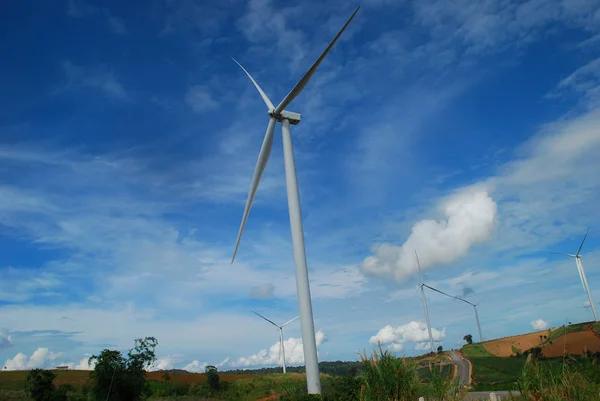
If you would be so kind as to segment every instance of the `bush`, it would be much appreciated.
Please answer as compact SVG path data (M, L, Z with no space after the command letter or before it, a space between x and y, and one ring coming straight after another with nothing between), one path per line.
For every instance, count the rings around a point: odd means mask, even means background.
M35 401L69 401L69 394L75 391L74 386L67 384L63 384L57 388L54 385L53 381L56 376L54 372L47 370L35 369L30 371L26 379L26 388L31 398Z

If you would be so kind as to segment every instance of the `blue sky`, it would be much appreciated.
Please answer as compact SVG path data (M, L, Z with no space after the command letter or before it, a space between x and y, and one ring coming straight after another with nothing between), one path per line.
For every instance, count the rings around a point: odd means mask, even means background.
M250 181L268 118L257 92L230 56L242 62L276 104L311 65L357 5L342 1L273 3L267 0L205 2L158 0L139 5L129 2L72 2L27 1L3 7L1 15L0 130L0 359L10 368L44 367L62 363L83 367L82 360L106 347L128 349L136 337L154 335L159 341L157 366L201 370L206 362L228 368L277 364L277 331L251 313L252 308L281 323L298 314L279 125L271 159L257 195L235 265L230 260ZM600 301L600 231L598 203L600 188L600 9L599 1L408 1L363 0L358 15L290 110L302 113L302 122L293 130L320 360L350 360L379 338L400 354L415 355L424 347L425 329L413 251L417 247L428 284L479 302L483 336L490 338L530 331L537 318L551 326L592 319L573 261L549 254L550 250L574 252L589 227L583 261L594 297ZM437 342L448 348L459 347L465 334L477 334L472 309L429 293L428 300ZM292 363L302 362L299 322L286 326L286 354Z

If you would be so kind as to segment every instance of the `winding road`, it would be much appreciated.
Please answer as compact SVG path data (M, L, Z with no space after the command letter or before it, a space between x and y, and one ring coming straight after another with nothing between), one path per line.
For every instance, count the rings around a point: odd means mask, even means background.
M458 353L452 350L449 354L452 360L452 364L456 365L458 369L458 375L461 385L465 386L470 384L470 366L469 362L465 359Z

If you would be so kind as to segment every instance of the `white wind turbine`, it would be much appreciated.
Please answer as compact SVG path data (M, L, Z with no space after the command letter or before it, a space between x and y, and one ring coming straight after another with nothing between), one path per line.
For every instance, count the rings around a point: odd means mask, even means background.
M439 293L445 296L459 300L473 306L474 310L479 334L480 342L483 342L483 339L482 332L478 315L477 307L481 302L481 301L475 304L467 300L460 297L451 295L432 287L425 284L423 284L423 285L431 290Z
M298 316L286 322L281 325L277 325L277 324L256 312L254 310L253 313L254 313L279 329L280 333L280 358L282 359L282 363L283 373L286 374L286 364L284 344L283 327L299 318L301 316Z
M417 262L421 282L417 288L420 289L425 315L429 339L430 344L431 352L435 352L434 349L433 339L431 327L428 310L424 289L424 287L431 288L424 283L422 272L421 270L417 252L415 249L415 254Z
M320 394L321 390L312 307L308 275L302 222L296 171L290 129L290 124L297 125L300 121L300 114L284 110L288 105L297 97L308 82L318 67L357 13L360 7L358 7L339 32L318 59L279 104L276 108L266 94L250 74L234 59L246 74L255 86L267 107L270 118L255 168L236 243L232 259L232 264L235 258L248 216L263 173L266 167L272 148L275 124L279 121L282 125L283 146L289 214L294 256L297 288L302 334L308 394Z
M588 229L576 253L577 254L570 254L555 252L550 252L552 253L570 257L574 258L576 263L577 269L583 286L588 298L594 317L595 321L599 321L596 309L592 297L584 270L582 265L580 252L586 239L589 232L589 229Z

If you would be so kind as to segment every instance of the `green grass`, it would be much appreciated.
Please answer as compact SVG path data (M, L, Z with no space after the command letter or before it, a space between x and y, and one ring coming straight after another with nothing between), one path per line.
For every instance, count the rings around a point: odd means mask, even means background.
M516 389L516 381L520 378L526 359L511 357L506 358L496 357L478 357L469 359L473 365L474 381L474 391L508 390L512 390ZM562 362L562 358L550 358L539 361L540 365L551 367L559 366Z
M466 345L461 348L461 352L467 357L493 357L493 354L492 354L486 350L482 344L478 343L476 344Z
M599 335L600 335L600 322L597 322L593 324L592 328L593 332Z

